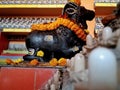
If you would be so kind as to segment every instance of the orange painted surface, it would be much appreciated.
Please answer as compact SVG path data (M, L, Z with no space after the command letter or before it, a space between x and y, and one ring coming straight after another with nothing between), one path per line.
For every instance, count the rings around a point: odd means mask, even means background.
M94 10L95 12L94 1L95 0L81 0L81 6L83 6L87 8L87 9ZM88 30L89 30L91 35L94 36L94 32L95 24L95 18L91 21L87 21L88 26Z
M56 70L55 69L39 68L25 68L9 67L2 67L0 70L0 90L38 90L38 89L40 90L47 82L51 77L52 79L52 77Z

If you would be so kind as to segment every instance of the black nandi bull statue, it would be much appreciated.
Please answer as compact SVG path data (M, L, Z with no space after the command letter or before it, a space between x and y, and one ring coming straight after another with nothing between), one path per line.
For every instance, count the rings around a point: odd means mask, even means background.
M85 9L85 7L75 4L77 3L72 2L68 2L65 6L63 10L62 16L58 18L57 19L57 20L51 23L43 24L33 24L31 28L33 31L27 36L26 41L26 46L29 52L29 54L24 56L24 60L29 61L30 61L33 59L37 59L40 61L42 61L47 62L53 58L57 58L58 59L62 57L66 58L70 58L72 57L82 49L82 46L86 44L86 41L85 41L87 33L86 33L85 29L87 29L86 19L87 20L91 20L93 19L95 15L94 11ZM40 51L44 52L44 56L39 56L38 53Z

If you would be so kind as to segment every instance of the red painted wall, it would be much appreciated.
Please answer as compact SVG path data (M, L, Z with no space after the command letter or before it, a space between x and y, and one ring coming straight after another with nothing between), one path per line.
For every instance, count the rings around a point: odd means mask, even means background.
M9 42L4 33L0 32L0 54L1 54L3 50L8 48L8 44Z
M0 70L0 90L41 90L48 81L49 79L53 77L53 76L56 71L56 69L38 68L26 68L10 67L2 67Z

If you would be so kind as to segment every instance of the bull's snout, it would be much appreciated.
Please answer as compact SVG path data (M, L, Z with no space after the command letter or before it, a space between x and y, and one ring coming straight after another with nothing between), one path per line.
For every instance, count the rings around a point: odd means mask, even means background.
M92 20L95 16L95 12L91 10L87 10L87 13L86 11L85 16L86 20Z

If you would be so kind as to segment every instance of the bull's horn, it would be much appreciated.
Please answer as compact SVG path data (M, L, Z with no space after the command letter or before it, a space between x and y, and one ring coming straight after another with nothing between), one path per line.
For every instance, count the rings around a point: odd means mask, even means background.
M74 0L74 2L80 6L81 4L81 0Z
M69 2L73 2L80 6L81 4L81 0L68 0Z

